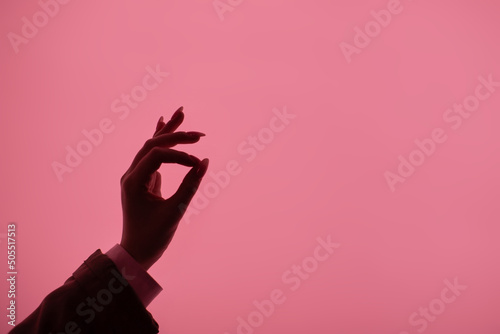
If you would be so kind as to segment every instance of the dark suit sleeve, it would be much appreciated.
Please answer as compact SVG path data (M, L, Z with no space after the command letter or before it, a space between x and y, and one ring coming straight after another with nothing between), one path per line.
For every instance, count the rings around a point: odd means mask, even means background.
M13 328L9 334L19 334L23 333L36 334L53 334L66 333L71 334L106 333L141 334L158 333L159 326L144 306L126 279L121 275L119 270L111 260L98 249L83 263L63 285L46 296L38 308L23 321Z

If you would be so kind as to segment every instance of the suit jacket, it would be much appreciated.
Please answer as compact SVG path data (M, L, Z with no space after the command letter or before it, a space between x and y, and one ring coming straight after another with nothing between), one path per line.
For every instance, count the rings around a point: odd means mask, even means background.
M128 334L143 334L158 333L159 326L151 315L146 309L128 282L120 273L113 261L98 249L83 263L63 285L47 295L37 309L8 333L13 334L86 334L90 333L109 334L113 333Z

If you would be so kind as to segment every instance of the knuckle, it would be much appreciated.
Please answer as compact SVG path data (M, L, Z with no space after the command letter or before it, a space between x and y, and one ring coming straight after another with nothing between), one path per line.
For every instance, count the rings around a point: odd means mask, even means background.
M120 181L120 185L121 183L122 188L126 189L129 188L130 184L130 178L124 175L124 177L123 175Z
M134 186L135 183L132 177L132 174L128 173L126 173L121 177L120 182L120 184L123 191L127 192L131 190Z
M165 150L160 147L156 146L152 148L151 149L149 154L154 155L152 156L157 156L161 154L161 153Z
M126 172L121 176L120 181L120 185L121 183L122 187L128 175L128 169L127 172Z
M153 138L147 140L146 141L143 146L143 149L148 150L152 149L154 146L155 141L154 140Z

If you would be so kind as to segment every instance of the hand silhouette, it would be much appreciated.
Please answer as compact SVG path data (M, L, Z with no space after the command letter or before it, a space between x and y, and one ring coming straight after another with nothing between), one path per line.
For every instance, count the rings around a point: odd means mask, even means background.
M121 193L123 216L123 230L120 245L139 263L147 270L161 257L171 241L187 206L196 192L203 177L207 171L209 160L205 159L201 161L196 157L170 148L178 144L197 143L204 134L199 132L173 132L182 124L184 117L181 106L165 125L162 116L159 120L153 137L145 142L144 146L138 152L129 168L121 178ZM161 194L161 174L157 171L163 163L174 163L190 167L191 169L184 178L176 192L169 199L164 199Z

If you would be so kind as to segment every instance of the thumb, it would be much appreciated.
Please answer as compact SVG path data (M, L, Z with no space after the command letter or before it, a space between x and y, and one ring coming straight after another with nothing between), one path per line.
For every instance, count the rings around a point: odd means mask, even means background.
M183 209L183 213L195 194L200 184L203 177L208 169L209 159L203 159L198 165L193 167L186 175L180 185L177 191L172 196L169 200L173 200L176 206Z

